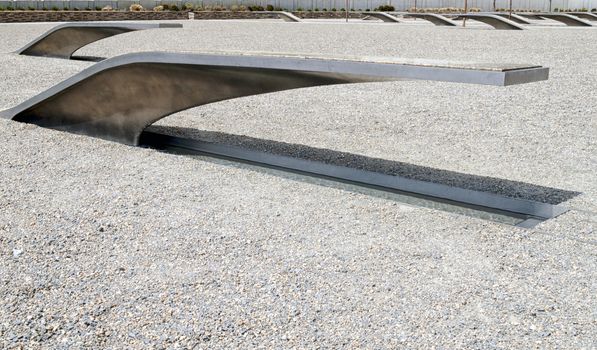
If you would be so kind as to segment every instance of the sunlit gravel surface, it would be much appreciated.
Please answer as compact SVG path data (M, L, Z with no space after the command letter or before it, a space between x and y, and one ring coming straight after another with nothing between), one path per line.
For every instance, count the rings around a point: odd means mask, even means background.
M266 19L262 21L184 21L184 29L147 30L115 36L87 46L76 54L107 57L135 51L253 51L439 59L493 63L528 63L551 67L549 81L510 87L498 87L418 81L408 81L313 88L231 100L191 109L164 119L157 124L184 136L242 144L249 138L265 149L279 143L319 148L322 155L339 151L403 164L428 171L417 175L433 181L452 182L496 193L534 199L553 198L536 187L579 193L562 204L572 210L532 229L524 229L295 180L262 171L206 159L196 159L0 120L0 348L433 348L595 348L597 336L597 175L597 28L536 27L522 32L492 30L478 25L468 29L436 27L420 23L403 25L330 22L288 23ZM0 24L0 109L10 108L94 63L18 56L10 54L55 24Z

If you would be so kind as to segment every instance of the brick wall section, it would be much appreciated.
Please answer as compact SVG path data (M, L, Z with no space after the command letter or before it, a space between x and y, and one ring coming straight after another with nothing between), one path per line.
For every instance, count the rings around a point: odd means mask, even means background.
M124 11L115 11L111 12L105 11L0 11L0 23L33 22L65 22L88 21L110 21L133 20L177 20L188 19L188 13L182 11L178 12L166 11L159 12L145 11L138 12ZM195 20L210 19L254 19L273 18L277 17L267 14L259 14L248 11L244 12L218 11L206 12L195 12ZM342 12L294 12L298 17L314 19L319 18L344 18L345 14ZM363 16L359 13L350 13L350 18L360 18Z

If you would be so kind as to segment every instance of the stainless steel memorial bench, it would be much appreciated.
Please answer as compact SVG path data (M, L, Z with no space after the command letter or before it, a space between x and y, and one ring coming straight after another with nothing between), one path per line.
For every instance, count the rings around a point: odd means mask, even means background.
M383 22L394 23L402 23L402 21L396 17L387 13L383 12L363 12L362 15L366 16L366 17L362 19L373 19L371 18L382 20Z
M497 15L492 14L472 13L467 13L465 14L455 15L455 20L469 19L481 22L490 25L496 29L503 30L522 30L525 28L520 25L512 21Z
M56 26L40 36L16 52L17 53L23 55L49 57L68 59L72 57L73 53L82 47L96 41L119 34L140 30L162 28L181 28L183 24L173 23L76 23L68 23Z
M491 14L496 15L510 20L519 24L528 25L532 24L528 20L523 17L513 13L512 14L500 12L497 12L493 13L488 13Z
M521 14L520 12L515 14L521 17L530 19L535 20L546 20L537 13L532 12L528 13L522 12Z
M564 13L517 13L520 15L527 18L534 19L549 19L560 22L568 26L574 26L589 27L594 26L590 22L572 15Z
M594 26L589 22L572 15L563 13L558 14L552 13L542 13L540 16L547 19L551 19L565 24L568 26Z
M193 107L223 100L304 87L390 80L415 79L505 86L543 80L548 78L548 68L528 65L494 65L449 63L433 61L404 61L393 59L357 59L265 54L254 55L244 54L198 54L145 52L117 56L95 64L61 83L13 108L0 113L1 117L57 129L99 137L129 144L137 144L141 132L149 125L171 114Z
M595 13L587 12L567 12L567 14L583 19L591 21L597 21L597 16Z
M534 65L489 65L469 63L450 63L426 60L402 60L390 58L354 58L267 54L197 54L154 52L145 52L122 55L99 62L66 80L13 108L0 112L0 117L50 128L92 136L132 145L147 145L159 149L214 156L343 181L381 188L387 191L401 191L469 207L474 206L516 215L525 218L518 226L529 227L561 213L561 209L549 204L412 179L342 166L255 151L237 147L172 136L151 130L144 131L148 126L169 115L193 107L229 99L306 87L380 81L407 80L413 79L503 86L541 81L548 79L548 68Z
M457 26L457 23L446 17L442 15L430 13L404 13L401 15L405 18L416 18L425 20L430 22L437 26Z
M283 11L254 11L251 13L259 14L272 15L270 16L276 17L283 20L287 22L302 22L302 19L289 12Z

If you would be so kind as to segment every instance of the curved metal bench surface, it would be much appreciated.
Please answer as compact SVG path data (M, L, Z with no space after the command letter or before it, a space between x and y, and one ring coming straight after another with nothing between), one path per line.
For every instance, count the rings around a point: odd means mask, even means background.
M399 23L403 22L401 21L396 17L384 12L363 12L362 14L369 17L381 20L384 22L393 23Z
M554 14L550 13L548 14L541 14L540 16L544 18L555 20L565 24L568 26L594 26L589 22L574 16L567 14Z
M283 11L253 11L253 13L262 14L268 14L275 15L279 18L287 22L302 22L302 19L289 12Z
M528 25L532 23L523 17L513 13L511 14L498 12L500 13L490 13L510 20L519 24L521 24Z
M73 53L82 47L93 42L112 36L133 31L160 28L181 28L183 24L171 23L67 23L54 27L28 44L15 53L23 55L48 57L63 58L67 59L71 57Z
M518 24L503 17L491 14L472 14L461 14L457 16L456 20L469 19L475 20L490 25L496 29L503 30L523 30L524 28Z
M512 21L506 19L502 17L494 15L487 15L475 13L465 13L467 14L462 14L455 18L455 20L461 20L466 18L485 23L497 29L506 30L521 30L525 29L518 24Z
M432 23L437 26L457 26L457 23L455 23L447 17L438 14L426 13L405 13L402 17L409 18L418 18L426 20Z
M572 15L579 18L584 19L591 21L597 21L597 15L593 13L587 12L567 12L567 14Z
M525 18L536 20L544 20L546 19L542 17L537 13L516 13L517 15L522 17Z
M122 55L98 63L15 107L0 113L0 117L36 124L41 126L93 136L133 145L138 144L140 135L146 127L158 120L176 112L197 106L240 97L313 86L407 79L418 79L494 85L502 86L544 80L548 78L548 68L538 66L518 65L503 66L467 64L450 64L433 61L400 61L393 59L368 59L330 58L283 55L193 54L155 52Z
M520 14L526 17L533 18L539 17L543 19L549 19L560 22L568 26L594 26L589 22L572 15L563 13L533 13L531 14Z

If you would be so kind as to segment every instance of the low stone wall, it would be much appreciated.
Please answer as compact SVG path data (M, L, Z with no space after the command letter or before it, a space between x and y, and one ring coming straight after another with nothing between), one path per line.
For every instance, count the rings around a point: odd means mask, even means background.
M345 18L346 14L343 12L335 11L337 12L313 12L306 11L302 12L294 12L292 13L301 18L310 19L316 19ZM358 12L349 12L349 18L360 18L365 17Z
M196 20L207 19L255 19L274 18L278 18L276 14L256 13L249 11L236 12L228 11L202 11L200 12L195 12L194 15ZM299 12L291 12L299 18L312 19L316 19L345 18L345 12L314 12L303 11ZM348 14L350 18L360 18L362 17L360 13L353 12Z
M149 11L134 12L128 11L0 11L0 23L33 22L63 22L86 21L111 21L134 20L177 20L188 19L188 13L183 11L176 12L172 11L153 12ZM243 12L221 11L203 11L194 13L195 20L222 19L252 19L275 18L277 17L271 14L255 13L249 11ZM323 18L345 18L345 12L293 12L299 17L312 19ZM363 16L359 13L349 13L349 18L360 18Z
M2 11L0 14L0 23L23 22L59 22L82 21L110 21L133 20L166 20L187 19L189 15L185 12L135 12L113 11L111 12L105 11L17 11Z

